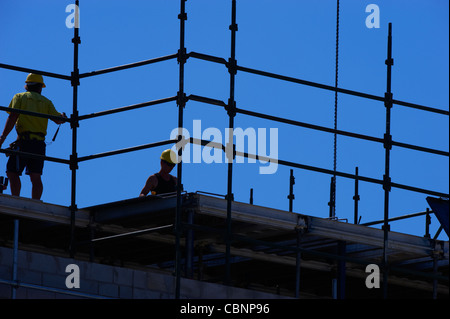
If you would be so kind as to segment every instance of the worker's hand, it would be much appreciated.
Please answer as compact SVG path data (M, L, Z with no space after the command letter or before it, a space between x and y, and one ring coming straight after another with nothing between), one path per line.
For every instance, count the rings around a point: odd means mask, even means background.
M62 124L66 121L59 120L52 120L57 124ZM63 112L64 113L60 113L60 116L64 118L67 118L66 114Z

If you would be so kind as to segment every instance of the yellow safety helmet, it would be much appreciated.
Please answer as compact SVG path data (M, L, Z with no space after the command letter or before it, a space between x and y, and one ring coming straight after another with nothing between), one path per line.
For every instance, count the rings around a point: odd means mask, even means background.
M163 151L160 157L160 159L161 159L171 164L175 165L177 157L175 152L170 149L167 149Z
M45 88L46 86L43 80L43 79L42 75L38 74L29 73L27 77L25 83L38 83L42 84L42 87Z

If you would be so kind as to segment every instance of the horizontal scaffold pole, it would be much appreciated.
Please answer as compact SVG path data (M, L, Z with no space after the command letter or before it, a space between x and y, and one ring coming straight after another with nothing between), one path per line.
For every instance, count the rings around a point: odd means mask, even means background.
M28 115L45 118L58 121L68 122L72 121L68 118L67 118L59 116L50 115L42 113L35 112L24 110L0 106L0 111L5 111L11 113L16 113Z
M19 155L25 157L40 159L41 159L49 161L54 162L65 164L70 164L70 160L63 159L52 157L36 154L8 149L9 150L4 149L0 149L0 153L3 153L9 155Z
M384 181L379 179L332 170L288 161L249 153L237 151L234 151L234 155L266 162L276 163L284 166L293 167L306 170L313 171L330 175L334 175L346 178L359 180L371 183L383 185ZM392 187L439 197L449 197L449 194L415 187L396 183L391 183ZM220 143L196 138L190 138L185 141L194 144L222 150L226 153L226 146ZM235 145L233 145L233 150L235 149Z
M78 120L81 120L93 118L101 116L106 115L122 112L149 106L156 105L173 101L177 101L177 96L172 96L174 97L162 98L164 99L155 100L147 102L131 105L118 108L102 111L85 115L79 116Z
M385 138L379 138L361 134L349 132L302 122L265 114L257 112L246 110L239 108L235 108L236 113L240 113L246 115L265 119L278 122L292 125L311 129L336 134L381 143L385 143ZM448 157L450 153L447 151L438 150L424 147L401 142L391 141L391 144L398 147L406 148ZM189 95L189 100L225 107L227 106L224 102L219 100L203 97L196 95Z
M115 155L131 152L140 150L147 149L164 145L175 143L178 141L176 140L166 140L164 141L156 142L128 148L112 151L97 154L81 157L78 158L78 162L81 162L89 160Z
M151 64L168 60L177 58L179 54L171 54L173 55L169 55L161 57L151 59L137 62L123 65L109 68L80 74L78 78L84 78L93 76L112 72L122 70L128 69L145 65Z
M269 77L291 82L342 93L384 102L385 98L383 97L341 88L336 88L332 86L304 80L292 77L281 75L265 71L240 66L236 66L237 70L258 75ZM179 54L173 54L171 55L165 56L137 62L119 66L80 74L79 79L112 72L141 66L177 58ZM0 68L1 68L31 73L37 73L46 76L67 80L72 80L71 76L33 69L20 67L6 64L0 63ZM398 105L422 110L434 113L446 115L450 115L449 111L394 99L393 98L392 103ZM199 59L226 65L227 61L222 58L195 52L190 52L187 56Z
M282 80L295 83L301 84L313 87L324 89L331 91L335 91L341 93L360 97L385 102L385 97L360 92L341 88L337 88L333 86L318 83L304 80L292 77L280 75L273 73L249 68L245 67L237 66L237 70L249 73L265 76ZM441 114L449 116L450 112L446 110L420 105L412 103L395 100L392 100L392 103L395 104L426 111Z
M319 83L282 75L265 71L250 68L236 65L236 70L244 72L268 77L290 82L318 88L341 93L360 97L383 102L385 101L385 97L365 93L347 89L339 88L332 86ZM417 109L434 113L450 116L450 112L446 110L421 105L393 99L392 102L394 104ZM226 65L227 61L222 58L204 54L195 52L190 52L189 56L194 58Z
M72 78L71 76L54 73L50 72L44 71L28 68L20 67L6 64L0 63L0 68L2 68L17 71L29 73L42 74L40 75L56 78L67 80L71 80Z
M390 218L389 217L388 222L396 221L411 218L421 216L432 213L432 211L426 211L422 212L414 213L410 214L401 216ZM384 220L377 220L379 221L374 221L370 222L362 223L359 225L366 226L371 226L384 223Z
M198 59L208 61L215 62L217 63L226 65L227 63L227 61L223 58L213 56L205 54L195 52L191 52L187 55L189 55L189 57L197 58Z

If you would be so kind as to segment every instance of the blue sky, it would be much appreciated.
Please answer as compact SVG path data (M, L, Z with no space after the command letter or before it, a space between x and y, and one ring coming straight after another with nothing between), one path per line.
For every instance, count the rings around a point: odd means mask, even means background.
M423 0L369 1L341 0L340 8L339 87L380 96L386 91L386 64L388 22L393 23L393 59L392 91L394 99L448 110L449 92L449 3L443 0ZM336 1L262 0L238 0L236 57L238 65L334 86L335 54ZM80 36L79 73L88 72L176 53L179 47L179 0L129 1L80 0ZM73 67L73 29L66 28L66 6L73 2L64 0L22 1L0 0L0 63L69 75ZM178 65L176 59L146 66L81 79L78 108L81 115L173 96L178 92ZM239 72L236 76L236 101L239 108L260 112L332 128L334 121L334 92ZM165 140L178 123L176 102L172 102L80 122L77 155L84 156ZM79 208L138 196L149 175L159 170L159 156L165 146L81 163L77 175L77 203ZM231 1L189 0L186 4L186 52L198 52L228 59L230 55L230 26ZM333 169L333 135L238 114L234 126L243 128L278 128L278 155L280 159L329 169ZM391 153L391 176L393 182L448 193L449 157L394 147ZM448 151L449 116L394 105L392 112L392 140ZM249 202L250 188L254 189L254 204L288 210L289 168L279 165L276 174L259 175L260 163L234 164L233 190L236 201ZM385 109L383 103L343 94L338 95L338 129L382 138L385 131ZM381 179L384 173L384 148L379 143L338 136L337 151L337 170L353 174L357 165L360 175ZM225 66L190 58L186 63L185 92L225 101L229 98L229 75ZM295 212L321 217L328 217L330 175L295 169ZM188 192L202 191L225 194L227 189L227 164L183 164L183 185ZM70 171L67 165L45 162L43 201L63 205L70 205ZM228 117L222 108L189 100L184 111L184 127L192 133L194 120L201 120L203 129L214 127L222 131L228 127ZM361 223L382 219L384 193L381 186L359 182ZM393 188L391 193L390 217L423 211L427 208L426 195ZM43 94L52 100L59 111L72 114L72 88L69 81L45 77L46 85ZM336 217L353 221L353 180L337 178ZM15 93L22 91L26 73L0 69L0 105L7 106ZM47 156L68 159L71 153L71 129L66 123L61 128L56 141L47 147ZM425 217L418 217L411 220L391 223L391 230L423 235ZM366 5L377 4L380 10L380 28L366 28ZM22 196L31 197L29 178L22 177ZM49 123L48 140L52 137L58 126ZM437 219L433 217L431 230L433 236L439 225ZM0 114L0 127L4 125L6 114ZM16 139L13 131L4 146ZM0 163L6 167L6 156Z

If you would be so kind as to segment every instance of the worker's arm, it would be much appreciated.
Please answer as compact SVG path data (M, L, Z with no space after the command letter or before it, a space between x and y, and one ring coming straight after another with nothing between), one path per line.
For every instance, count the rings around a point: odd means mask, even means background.
M19 116L19 113L11 113L8 117L6 121L4 129L2 134L0 137L0 149L3 143L6 139L8 135L14 127L17 120Z
M158 181L155 175L151 175L147 180L145 185L141 191L139 196L142 197L146 196L149 193L157 187Z
M66 121L61 120L57 120L53 119L51 120L57 124L61 124L65 122ZM61 113L58 115L64 118L67 118L66 114L63 112L64 113Z

